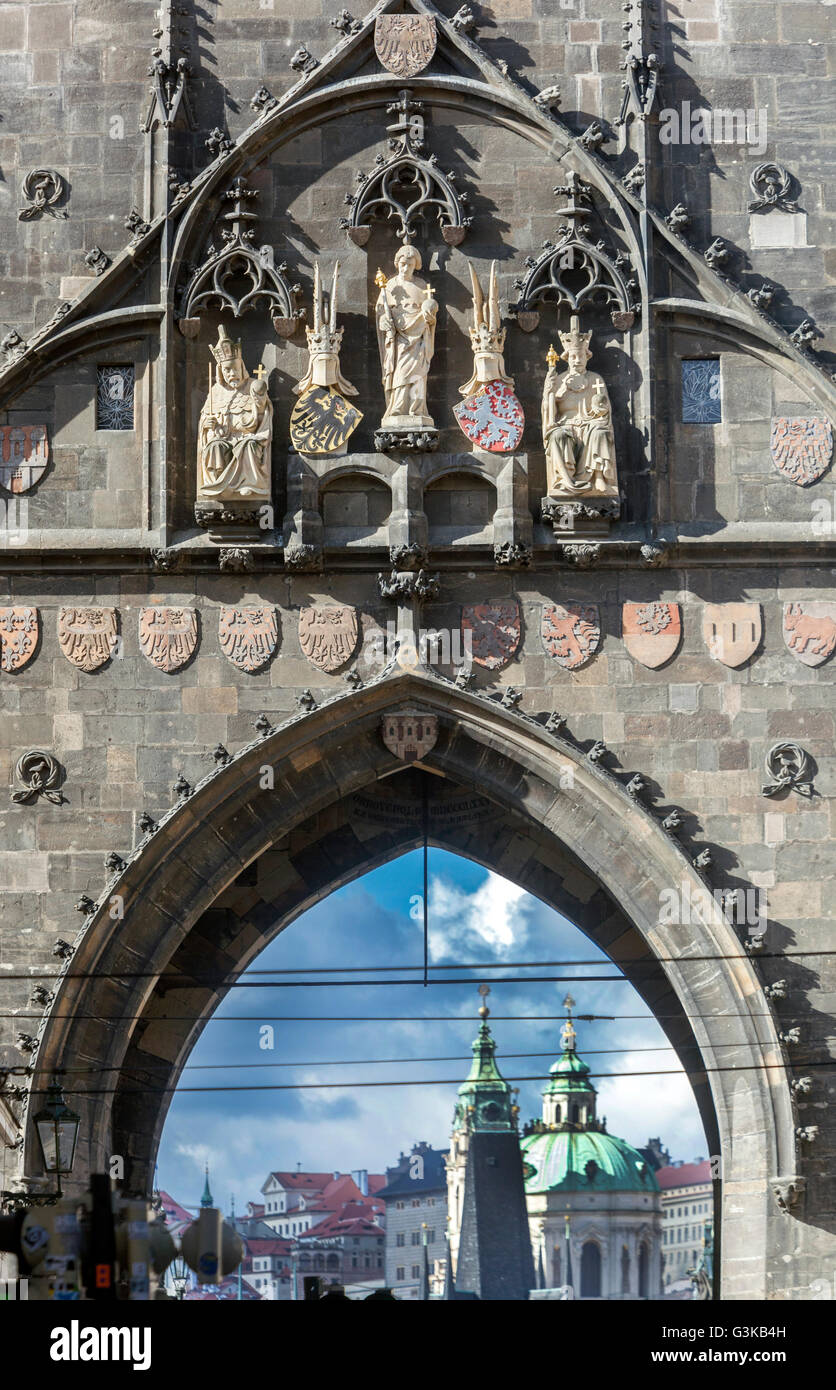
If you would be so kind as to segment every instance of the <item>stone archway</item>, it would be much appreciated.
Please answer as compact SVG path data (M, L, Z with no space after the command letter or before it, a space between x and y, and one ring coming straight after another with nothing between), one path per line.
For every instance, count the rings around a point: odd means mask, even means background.
M34 1087L43 1086L54 1068L88 1065L106 1079L74 1093L84 1118L77 1173L79 1184L117 1152L126 1158L128 1188L147 1191L170 1092L201 1029L232 982L276 933L328 892L420 842L418 824L358 822L357 799L388 783L408 800L415 775L434 776L443 799L462 795L492 808L484 817L453 814L435 826L432 840L493 868L568 916L609 952L661 1020L692 1081L712 1149L723 1158L722 1236L724 1297L766 1297L768 1255L777 1245L771 1179L795 1172L793 1109L778 1034L756 972L731 927L711 904L686 927L657 925L662 891L689 881L697 901L702 884L686 855L618 782L536 721L422 672L398 672L311 711L256 740L205 779L160 821L105 890L89 920L46 1020L38 1054ZM417 771L400 766L379 737L383 712L416 704L438 719L438 740ZM116 894L121 915L110 912Z

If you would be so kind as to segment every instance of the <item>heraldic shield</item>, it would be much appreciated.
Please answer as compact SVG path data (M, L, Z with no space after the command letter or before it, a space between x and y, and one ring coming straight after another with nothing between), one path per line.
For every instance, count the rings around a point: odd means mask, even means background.
M579 669L592 659L600 644L601 633L599 613L596 605L571 601L564 604L546 604L543 608L541 622L541 636L546 653L567 670Z
M466 437L479 447L492 452L511 452L518 448L522 438L524 426L524 414L523 409L513 390L504 382L496 380L484 385L481 389L453 407L453 412L459 425Z
M754 653L760 642L762 634L762 618L760 604L729 603L713 605L706 604L703 611L703 636L712 658L731 668L741 667Z
M622 632L624 643L629 653L642 664L652 669L657 669L666 663L676 652L682 636L681 611L678 604L663 602L624 603L622 613Z
M819 417L777 417L772 420L770 445L773 462L781 473L799 486L806 486L818 480L830 464L833 447L832 427L827 419Z
M66 658L84 672L90 673L100 668L112 657L118 646L117 615L116 608L86 608L61 608L58 617L58 637L60 648Z
M463 605L461 625L464 644L474 663L489 670L498 670L509 662L518 649L521 636L521 617L519 603L515 600L507 600L494 603Z
M293 447L300 453L317 455L336 453L344 449L348 439L363 417L363 413L350 403L342 394L330 387L311 386L300 396L295 405L290 419L290 434Z
M197 641L197 612L191 608L159 607L142 607L139 616L139 640L141 651L148 661L158 669L170 673L183 667L194 653Z
M37 608L22 606L0 607L0 669L6 672L13 672L22 669L31 659L36 651L39 635L39 617Z
M39 481L46 469L49 457L49 447L46 427L42 425L2 425L0 429L0 485L13 494L25 493Z
M321 670L331 673L335 672L351 658L357 642L358 628L356 610L351 606L303 607L299 615L299 635L300 645L306 658Z
M398 77L409 77L420 73L430 62L435 52L437 37L435 18L427 15L396 15L386 14L377 16L375 24L375 51L383 67Z
M397 758L408 763L418 761L432 750L437 740L438 732L438 721L435 715L427 715L416 709L407 709L383 715L381 731L384 744Z
M224 656L237 668L250 674L256 672L268 662L276 650L278 639L278 620L276 608L271 606L247 606L243 607L221 607L219 611L219 643Z
M789 602L784 606L783 623L783 635L787 647L796 659L810 667L816 667L826 662L836 649L836 603L818 601Z

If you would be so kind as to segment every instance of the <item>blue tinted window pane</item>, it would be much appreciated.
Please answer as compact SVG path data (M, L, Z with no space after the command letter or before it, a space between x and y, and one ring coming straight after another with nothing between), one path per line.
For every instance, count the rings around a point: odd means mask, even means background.
M684 423L719 423L721 419L720 374L720 362L716 360L682 360L682 419Z
M99 367L97 375L97 415L96 428L100 430L132 430L134 426L134 400L135 370L133 365Z

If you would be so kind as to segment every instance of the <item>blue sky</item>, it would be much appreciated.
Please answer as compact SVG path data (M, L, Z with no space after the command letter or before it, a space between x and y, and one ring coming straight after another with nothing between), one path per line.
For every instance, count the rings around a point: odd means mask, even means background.
M473 977L460 984L395 984L374 967L422 964L422 853L414 851L336 892L295 921L266 949L242 979L263 982L259 970L367 967L359 978L383 983L233 990L202 1033L171 1104L158 1157L158 1183L188 1207L198 1204L207 1160L215 1199L226 1210L233 1193L237 1210L260 1197L260 1187L271 1169L386 1171L417 1139L447 1147L456 1088L467 1072L479 1001L476 985L483 979L493 986L489 1001L501 1070L507 1078L543 1074L560 1049L559 1024L542 1017L563 1013L562 1000L570 989L580 1013L638 1016L578 1025L578 1049L595 1073L678 1068L678 1061L648 1009L627 982L497 983L492 976L608 974L598 967L455 972ZM430 850L430 961L438 964L573 960L606 961L605 957L576 927L502 877L447 852ZM598 1078L599 1114L607 1116L609 1130L637 1145L658 1134L674 1156L688 1160L708 1152L688 1079L681 1072L674 1076ZM543 1080L517 1080L522 1120L539 1115ZM183 1087L296 1085L318 1083L322 1089L186 1093ZM428 1084L363 1088L334 1086L338 1082L381 1081L414 1079ZM264 1024L272 1026L272 1050L261 1047ZM382 1021L382 1014L414 1018L411 1022ZM349 1016L375 1017L375 1022L351 1022ZM329 1015L336 1021L310 1021L310 1016ZM326 980L352 980L346 973Z

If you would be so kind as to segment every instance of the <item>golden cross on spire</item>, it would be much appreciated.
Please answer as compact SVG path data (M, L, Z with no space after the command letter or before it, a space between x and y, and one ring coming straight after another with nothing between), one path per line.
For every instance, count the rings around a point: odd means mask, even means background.
M478 992L482 998L482 1004L478 1011L480 1017L484 1019L488 1017L490 1012L486 1004L486 1000L491 991L489 985L482 983L478 988Z

